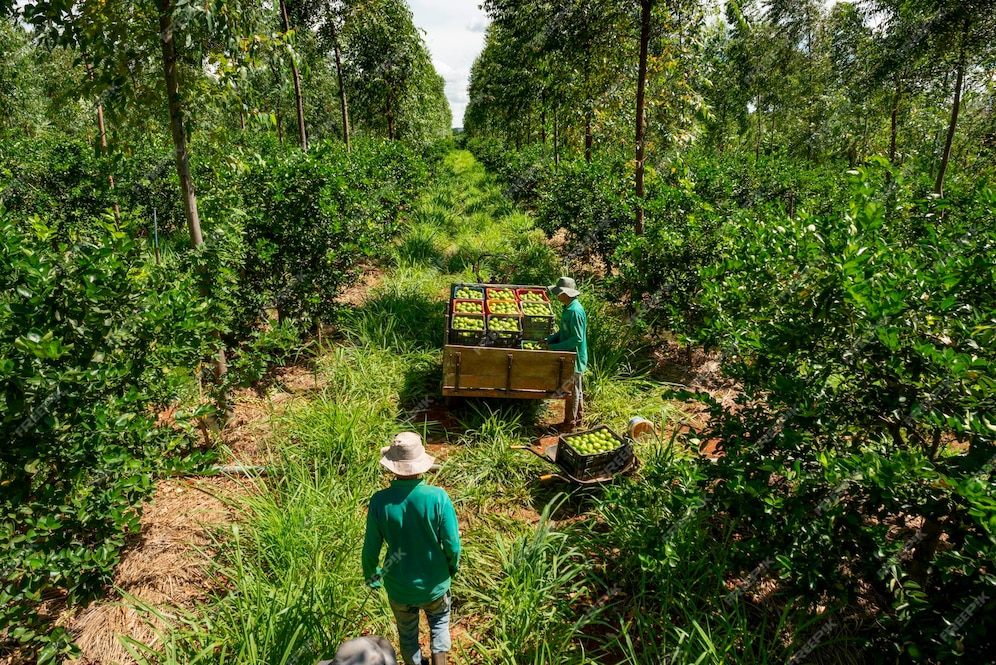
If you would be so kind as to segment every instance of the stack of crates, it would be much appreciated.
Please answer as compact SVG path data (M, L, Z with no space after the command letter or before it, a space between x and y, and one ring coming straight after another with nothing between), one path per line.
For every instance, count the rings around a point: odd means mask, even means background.
M544 287L470 284L454 284L451 291L447 337L449 344L471 346L488 346L505 348L546 349L545 338L552 334L554 326L554 313Z
M454 285L452 290L449 326L449 344L472 346L485 346L487 338L487 329L484 302L484 289L479 287L462 285ZM473 325L460 326L461 324L473 322Z

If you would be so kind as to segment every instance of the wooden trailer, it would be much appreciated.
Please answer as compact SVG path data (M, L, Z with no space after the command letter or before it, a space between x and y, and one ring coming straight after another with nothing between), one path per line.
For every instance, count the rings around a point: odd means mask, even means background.
M575 358L574 352L452 345L446 343L444 347L442 393L444 397L489 397L531 399L549 399L564 398L572 392Z
M451 318L454 314L451 307L447 314L444 345L442 391L443 397L488 397L530 399L564 399L572 392L574 369L576 356L575 352L523 349L518 343L507 346L493 345L467 345L455 343L451 331ZM463 286L486 290L491 288L537 290L545 291L545 287L499 284L454 284L454 291Z

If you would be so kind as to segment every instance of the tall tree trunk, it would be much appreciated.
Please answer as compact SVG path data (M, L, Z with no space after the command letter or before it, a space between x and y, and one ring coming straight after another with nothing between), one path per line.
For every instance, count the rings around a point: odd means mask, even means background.
M243 132L246 130L246 125L245 114L240 101L239 112L239 117L240 127Z
M349 118L346 93L344 83L343 71L337 31L333 18L330 16L328 20L331 30L339 93L342 122L343 139L348 153L351 149L350 142Z
M543 149L545 154L545 149L547 138L546 128L547 122L546 95L546 90L544 89L541 94L541 109L540 128L541 142L544 147Z
M902 74L897 73L895 85L895 90L890 117L890 137L889 158L890 162L894 167L896 158L897 146L898 124L898 116L902 90L902 80L905 72Z
M641 0L641 18L640 49L637 88L635 140L635 179L636 207L635 234L642 234L644 230L644 213L643 200L645 196L645 181L645 100L648 56L653 0Z
M181 196L191 244L195 249L203 245L203 241L194 186L191 174L182 113L177 60L171 13L171 0L160 0L159 22L161 47L171 129L177 173L181 189ZM220 340L220 333L216 333L217 346L215 355L212 360L213 371L216 385L220 385L227 370L225 350ZM219 407L223 414L227 413L227 399L223 392L219 396Z
M961 104L961 96L966 60L966 49L970 24L966 19L963 28L959 56L957 66L955 86L950 120L940 165L938 170L934 188L935 193L939 196L943 196L944 179L949 162Z
M757 117L757 132L755 150L755 165L759 162L760 149L763 131L762 118L760 103L760 91L758 91L756 95L755 108L755 113Z
M585 148L584 150L586 163L591 163L592 159L593 137L593 129L592 125L593 121L592 115L593 115L589 102L589 108L586 112L585 117Z
M304 117L303 101L300 77L294 54L292 52L291 57L291 67L295 93L297 118L299 137L301 148L305 153L309 148ZM287 10L284 0L280 0L280 6L285 34L290 32L290 28Z
M160 12L159 16L161 44L170 122L173 141L177 173L180 182L182 201L192 246L196 248L203 244L195 192L189 164L189 159L184 128L179 87L179 77L176 64L177 58L171 18L171 0L160 0Z
M554 162L555 170L559 170L560 156L560 142L559 119L558 107L554 107L553 130L554 154Z
M96 113L99 137L99 143L102 155L106 155L108 146L102 105L99 101L99 96L96 108ZM113 173L109 173L108 178L109 186L112 192L112 204L115 221L115 226L120 229L120 212L117 200L113 195L115 188ZM86 50L81 47L81 54L89 80L92 84L95 77L91 66L88 59Z

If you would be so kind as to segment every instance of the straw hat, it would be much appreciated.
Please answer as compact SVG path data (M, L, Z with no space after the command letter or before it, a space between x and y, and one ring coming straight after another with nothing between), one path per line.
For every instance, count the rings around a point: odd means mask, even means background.
M404 476L421 474L429 470L436 460L426 452L420 436L413 432L403 432L395 436L391 445L381 448L381 457L380 464L395 474Z
M558 296L562 293L573 298L579 296L579 291L577 290L575 280L569 277L560 277L555 285L547 287L548 291L554 296Z

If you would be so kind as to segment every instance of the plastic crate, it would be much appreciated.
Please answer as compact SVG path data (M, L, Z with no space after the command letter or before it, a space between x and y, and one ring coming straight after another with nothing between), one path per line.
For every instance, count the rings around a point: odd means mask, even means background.
M484 305L484 301L480 300L460 299L455 299L451 301L451 311L453 315L464 314L485 314ZM479 308L474 312L462 312L458 311L456 306L460 303L470 303Z
M632 444L618 435L612 429L605 425L599 425L588 430L560 436L557 452L557 463L563 467L570 475L580 480L587 480L606 475L613 475L628 466L634 455ZM583 434L606 429L619 444L615 449L604 452L588 455L581 453L570 444L570 440Z
M494 299L497 300L516 300L515 289L508 287L490 287L486 289L488 300ZM501 295L502 290L510 292L509 294ZM511 297L507 296L511 295Z
M521 311L517 302L513 300L500 300L490 299L486 301L486 313L489 315L494 315L520 316ZM494 311L494 305L498 303L510 303L513 307L515 311L514 313L497 312Z
M518 300L526 302L540 302L538 301L528 301L523 299L522 295L526 293L536 293L542 296L542 302L549 302L549 298L545 289L535 288L522 288L516 290L516 296Z
M474 300L484 300L484 288L480 286L468 284L453 284L451 291L451 300L459 299L456 296L457 291L462 288L471 290L479 294L479 298L471 298Z
M461 314L457 316L465 316L477 319L481 319L485 321L485 326L483 330L463 330L454 328L452 322L455 316L451 315L450 321L449 340L450 344L469 346L484 346L487 340L487 323L486 318L483 314L479 315L475 314Z
M544 339L531 339L525 338L521 341L520 348L527 350L547 350L546 343ZM527 349L526 346L528 344L539 344L541 348L539 349Z
M522 336L521 327L521 322L518 316L514 315L502 315L498 314L488 316L487 326L488 330L487 338L489 346L505 348L520 348ZM517 324L517 330L513 331L499 331L491 329L491 322L496 319L509 320L514 320Z
M549 312L547 315L522 314L522 327L524 337L528 339L544 339L553 333L554 323L554 315L549 303L544 303Z

